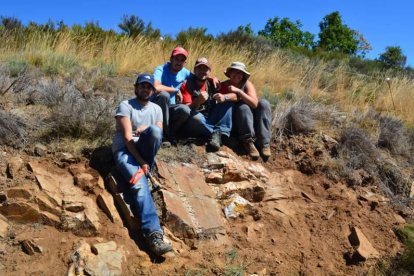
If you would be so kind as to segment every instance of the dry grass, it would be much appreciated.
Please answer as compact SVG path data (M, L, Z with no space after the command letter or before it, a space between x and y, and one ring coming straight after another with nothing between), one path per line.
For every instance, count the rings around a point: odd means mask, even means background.
M403 75L393 77L389 82L385 81L388 72L379 73L373 76L368 76L352 73L345 63L328 63L289 54L283 51L277 51L265 57L247 48L231 45L223 45L215 41L205 42L194 40L188 42L187 48L190 54L186 67L191 68L198 57L205 56L211 61L214 75L221 79L225 78L223 71L233 61L237 60L245 62L252 74L252 80L260 94L265 90L280 96L288 91L294 91L298 98L306 96L323 103L334 104L344 111L351 111L357 107L363 110L371 106L385 115L393 115L401 119L410 125L414 125L414 97L410 96L414 88L414 81ZM0 60L7 61L16 57L30 64L41 68L50 74L57 74L70 75L77 71L79 66L86 68L93 68L100 67L109 74L131 75L140 72L152 72L156 66L168 60L171 49L175 46L172 42L168 42L141 37L116 39L110 36L104 39L94 40L86 36L80 37L68 32L56 36L46 33L32 33L24 38L3 34L0 49Z

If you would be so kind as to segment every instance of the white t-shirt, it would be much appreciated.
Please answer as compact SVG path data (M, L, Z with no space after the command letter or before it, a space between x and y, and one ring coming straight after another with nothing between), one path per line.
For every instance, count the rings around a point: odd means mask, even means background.
M149 126L154 124L158 122L162 123L163 119L162 112L161 108L155 103L149 102L144 106L141 105L135 97L133 99L122 101L118 107L116 111L115 117L120 116L124 116L130 119L133 131L139 127L143 125ZM123 136L122 129L118 121L116 121L116 133L113 140L112 147L112 151L114 152L122 148L126 147ZM137 141L139 137L134 137L134 140Z

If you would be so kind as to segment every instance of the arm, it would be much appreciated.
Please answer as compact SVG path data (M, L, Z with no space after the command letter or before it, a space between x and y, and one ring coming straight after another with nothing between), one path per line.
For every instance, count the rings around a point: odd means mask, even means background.
M144 173L147 168L148 171L148 164L143 159L139 153L135 146L135 144L132 138L132 126L131 122L129 118L124 116L117 116L116 118L119 123L121 127L125 144L128 150L133 156L140 166L144 169ZM147 167L146 169L143 167Z
M250 107L254 109L256 108L258 104L258 100L256 90L253 84L248 80L247 79L246 86L246 91L244 92L240 89L234 86L230 85L229 88L229 92L230 92L236 96L237 100L239 99L245 102ZM230 96L232 100L234 99L234 95L230 95Z
M161 83L159 80L155 80L154 82L155 90L156 88L156 93L158 93L162 91L164 91L170 93L174 93L178 92L177 89L173 87L169 87L162 84Z
M162 84L161 80L164 73L164 67L167 65L160 65L156 67L156 68L153 75L154 75L154 86L156 90L156 93L163 91L170 93L174 93L178 91L173 87L170 87Z

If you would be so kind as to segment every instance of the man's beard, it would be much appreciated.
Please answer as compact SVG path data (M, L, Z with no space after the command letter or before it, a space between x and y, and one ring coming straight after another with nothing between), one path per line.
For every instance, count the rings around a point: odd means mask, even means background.
M145 102L149 102L150 98L150 96L138 94L137 96L136 94L137 99L140 101Z

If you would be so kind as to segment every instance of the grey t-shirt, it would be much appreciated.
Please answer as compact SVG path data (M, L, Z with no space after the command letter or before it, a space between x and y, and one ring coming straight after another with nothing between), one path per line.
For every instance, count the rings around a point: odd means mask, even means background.
M132 126L132 130L135 131L139 127L143 125L149 126L153 125L157 122L163 122L162 112L161 108L155 103L149 102L144 106L141 105L135 97L133 99L122 101L118 107L115 116L124 116L129 118L131 122ZM124 142L124 139L121 127L118 121L116 121L116 133L113 140L112 145L112 151L114 152L126 146ZM136 142L139 137L133 137Z

